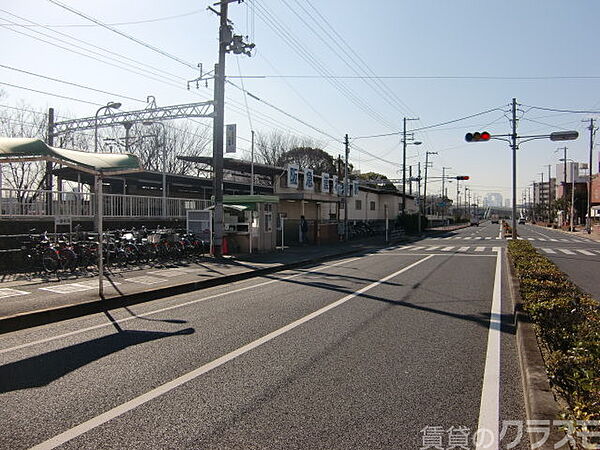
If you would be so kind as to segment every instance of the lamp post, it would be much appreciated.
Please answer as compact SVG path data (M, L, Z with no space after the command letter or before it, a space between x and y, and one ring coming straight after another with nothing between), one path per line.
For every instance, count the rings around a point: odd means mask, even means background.
M163 130L162 151L162 215L165 219L167 215L167 200L166 189L167 185L166 180L166 163L167 159L166 132L166 127L164 123L158 122L147 121L142 123L143 125L150 126L155 124L162 126Z
M119 102L108 102L106 106L101 107L97 110L95 115L94 134L94 152L98 152L98 119L99 113L103 110L109 111L111 109L118 109L123 105Z

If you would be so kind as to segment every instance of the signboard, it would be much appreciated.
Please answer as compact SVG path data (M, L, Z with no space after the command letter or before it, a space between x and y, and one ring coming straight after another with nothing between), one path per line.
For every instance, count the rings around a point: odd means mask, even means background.
M304 169L304 189L306 190L313 191L314 189L314 174L312 169Z
M294 164L288 164L287 169L287 176L288 174L287 183L288 187L298 188L298 178L299 166Z
M59 226L63 225L70 226L72 222L72 218L69 216L55 216L54 221L55 219L55 226Z
M321 177L322 177L321 187L321 191L324 193L328 193L330 192L329 185L329 174L327 173L322 173Z
M235 153L236 151L236 124L230 124L226 125L226 147L225 152L228 153Z
M187 210L187 231L196 235L198 238L212 243L212 211L208 210Z
M358 180L354 180L353 183L353 195L354 197L358 197L359 193L359 182Z
M333 175L332 179L333 179L332 187L333 193L339 195L338 177L337 175Z

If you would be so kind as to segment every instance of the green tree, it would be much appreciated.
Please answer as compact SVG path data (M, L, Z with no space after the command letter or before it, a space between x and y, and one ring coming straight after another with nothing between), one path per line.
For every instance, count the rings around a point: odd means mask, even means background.
M368 182L367 185L373 187L378 187L383 189L396 191L397 189L385 175L379 173L373 172L368 172L359 174L359 179Z
M333 156L321 149L309 147L296 147L281 154L277 161L277 166L283 166L286 164L297 164L302 168L307 168L312 169L318 174L323 172L328 173L334 173L336 169Z

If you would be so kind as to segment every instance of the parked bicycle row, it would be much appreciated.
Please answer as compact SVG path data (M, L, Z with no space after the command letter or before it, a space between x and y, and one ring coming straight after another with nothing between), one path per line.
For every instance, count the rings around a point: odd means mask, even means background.
M183 259L203 256L210 251L209 243L184 230L161 229L149 230L143 227L138 230L117 230L104 233L103 246L103 262L106 267L115 266L121 267L158 262L179 261ZM98 237L77 231L75 240L66 235L59 235L53 240L49 238L47 232L39 234L31 229L29 237L21 246L21 252L25 266L29 272L43 272L47 273L70 272L94 270L98 262Z

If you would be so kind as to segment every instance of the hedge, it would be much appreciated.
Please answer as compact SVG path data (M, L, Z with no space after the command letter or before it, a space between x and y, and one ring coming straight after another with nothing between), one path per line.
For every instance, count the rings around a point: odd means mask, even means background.
M529 241L509 241L508 251L520 283L520 290L524 308L535 325L539 343L543 350L548 376L553 387L566 402L569 408L564 416L574 420L600 420L600 303L583 292L575 285L549 260L536 251Z

